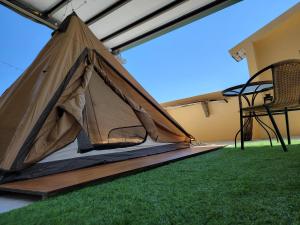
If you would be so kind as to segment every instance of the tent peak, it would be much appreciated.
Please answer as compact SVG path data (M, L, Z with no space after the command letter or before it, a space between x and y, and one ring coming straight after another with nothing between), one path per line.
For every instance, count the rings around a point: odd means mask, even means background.
M52 32L52 36L58 32L63 33L66 31L73 16L74 17L75 17L80 20L80 19L74 10L70 15L67 16L56 30Z

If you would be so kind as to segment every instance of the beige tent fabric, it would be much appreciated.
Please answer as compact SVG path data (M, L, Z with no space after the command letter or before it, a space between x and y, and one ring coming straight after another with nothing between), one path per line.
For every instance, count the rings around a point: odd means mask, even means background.
M74 140L82 127L87 131L93 143L106 143L109 139L107 134L116 123L116 127L126 121L127 125L140 127L129 132L125 129L120 133L128 133L128 137L143 130L142 125L150 136L161 142L176 142L189 141L190 137L138 83L122 66L92 33L88 28L76 15L72 15L66 31L62 32L56 32L52 38L25 72L0 98L0 170L19 170L36 162ZM36 127L41 118L45 115L45 110L61 86L66 80L67 74L71 71L75 72L40 128ZM96 102L101 103L110 98L114 99L114 106L119 106L119 113L116 108L110 112L104 113L105 107L91 105ZM111 118L106 118L101 125L101 134L95 130L95 124L100 125L95 119L100 116L102 111L102 116L111 114ZM78 60L86 48L90 49L88 62L85 58ZM94 72L97 68L101 71L100 75L106 76L107 80L101 80L99 74ZM116 71L112 70L103 60L107 61ZM95 109L94 116L87 116L92 113L91 107ZM121 113L125 119L117 122ZM32 146L29 137L34 138ZM108 88L103 84L112 83ZM124 79L119 78L121 73ZM102 57L97 57L96 52ZM35 135L31 136L35 132L39 132ZM28 152L23 150L27 148Z
M25 161L26 164L30 164L40 160L46 156L68 144L73 141L83 125L83 110L86 104L85 99L85 91L88 86L90 80L92 75L92 66L84 67L86 65L82 64L74 75L73 78L56 105L52 110L38 135L34 144L26 158Z
M121 79L120 80L119 76L106 65L104 63L100 58L96 58L92 60L94 64L99 66L107 75L112 82L119 88L121 92L125 93L129 98L134 100L138 105L142 106L144 110L150 114L152 119L155 124L156 128L160 126L160 129L157 129L158 135L154 140L161 142L176 142L187 141L189 138L180 131L171 121L175 120L169 115L170 120L163 115L151 105L148 101L129 85ZM164 112L165 112L160 105L156 102L153 103ZM143 94L147 93L143 89Z
M149 114L139 105L132 99L129 96L127 91L125 95L119 86L114 83L112 79L112 75L116 75L113 73L108 73L108 68L103 66L104 65L97 65L98 61L97 60L93 62L93 63L95 67L98 72L98 74L102 79L104 83L105 81L105 86L110 88L115 93L120 97L118 98L122 101L118 104L118 107L123 104L126 103L134 113L137 118L142 122L142 124L146 129L148 133L153 140L157 140L158 138L158 132L154 123L154 122ZM92 57L97 57L97 55L93 54L92 53ZM100 109L96 111L101 111L101 109ZM115 119L118 116L114 116ZM107 102L110 100L106 101Z
M90 140L92 144L102 144L116 142L116 140L114 141L109 139L109 134L111 130L126 127L138 126L142 126L141 122L139 121L131 107L112 90L104 81L99 75L94 72L86 94L88 96L89 100L88 104L86 104L86 108L87 116L86 115L87 125L86 132L89 136Z
M0 164L2 169L6 170L10 169L18 154L20 149L48 103L67 73L69 68L74 64L74 56L70 57L66 52L73 52L76 58L83 50L81 46L73 47L71 42L66 41L67 39L66 34L54 36L50 42L49 42L29 68L24 73L17 83L7 90L0 99L0 115L1 121L0 128L0 145L1 151L0 156L1 162Z

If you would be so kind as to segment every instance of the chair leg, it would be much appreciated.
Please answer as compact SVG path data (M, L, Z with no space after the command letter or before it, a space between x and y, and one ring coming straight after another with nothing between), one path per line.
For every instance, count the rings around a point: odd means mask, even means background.
M286 128L288 143L289 146L291 143L290 130L289 126L289 122L288 111L286 107L285 110L285 114Z
M287 151L287 148L285 144L281 134L277 125L272 114L270 110L266 105L265 107L267 112L270 119L275 130L275 132L276 132L282 147L285 152Z
M271 135L270 134L265 126L264 122L261 121L258 116L253 117L255 118L255 120L259 123L257 124L261 124L259 125L264 129L268 136L271 148L272 147L273 147ZM276 133L275 134L276 136Z
M240 111L240 137L241 145L241 149L244 149L244 132L243 117L243 113L241 108Z

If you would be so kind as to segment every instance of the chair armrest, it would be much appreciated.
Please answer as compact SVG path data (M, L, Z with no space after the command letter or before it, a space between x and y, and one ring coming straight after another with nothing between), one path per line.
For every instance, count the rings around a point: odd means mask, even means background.
M253 80L264 72L272 68L273 66L274 65L270 65L262 69L256 73L252 76L251 77L244 85L241 90L239 94L240 97L242 95L244 91L247 87Z
M240 110L242 109L243 105L242 97L243 93L245 90L253 80L264 72L272 68L273 67L273 63L272 65L270 65L262 69L253 75L245 84L242 88L238 95L239 104Z

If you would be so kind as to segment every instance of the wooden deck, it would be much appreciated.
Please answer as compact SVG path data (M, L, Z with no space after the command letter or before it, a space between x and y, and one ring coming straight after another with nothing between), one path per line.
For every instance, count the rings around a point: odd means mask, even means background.
M199 147L196 147L167 152L150 156L137 158L113 163L100 165L92 167L71 171L61 173L27 180L17 181L0 185L0 191L5 192L22 193L32 195L37 195L44 198L60 193L73 190L80 187L97 182L106 181L132 173L160 166L174 161L183 159L197 155L207 153L218 149L224 146L203 146Z

